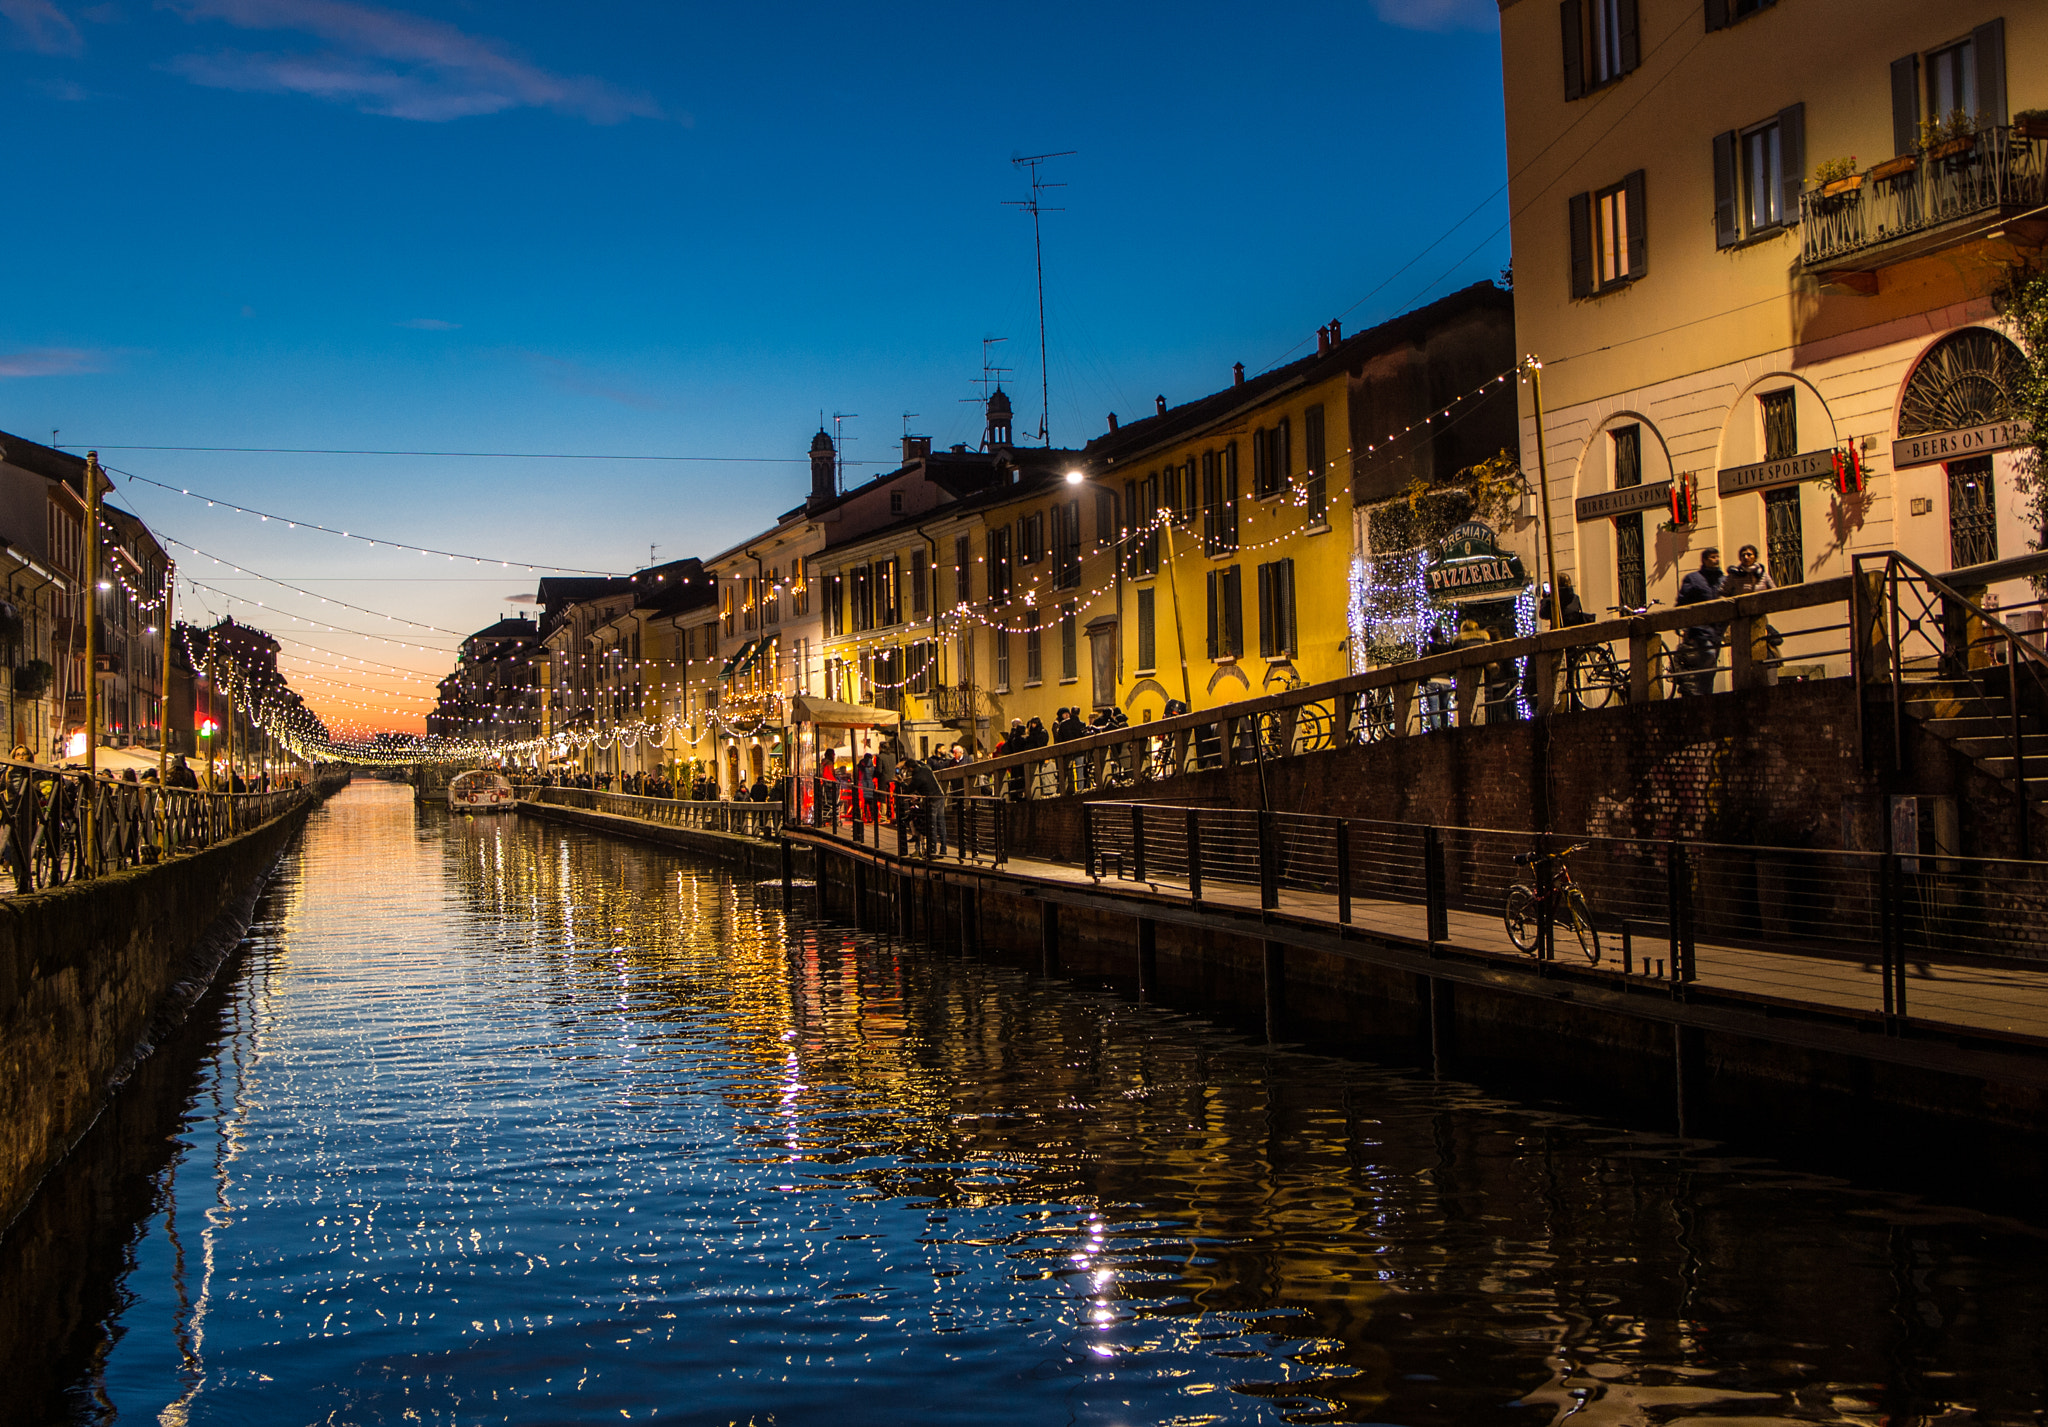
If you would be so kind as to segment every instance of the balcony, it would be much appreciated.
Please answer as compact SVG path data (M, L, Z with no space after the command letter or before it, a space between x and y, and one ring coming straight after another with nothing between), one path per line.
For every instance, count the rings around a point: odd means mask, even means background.
M2000 216L2017 216L2043 204L2048 141L2032 139L2009 127L1996 127L1876 166L1843 182L1801 194L1802 268L1813 277L1861 292L1875 292L1877 270L1988 232Z
M978 717L991 716L994 712L993 703L985 691L977 685L963 683L956 685L939 685L931 694L933 717L943 723L958 726L971 726Z

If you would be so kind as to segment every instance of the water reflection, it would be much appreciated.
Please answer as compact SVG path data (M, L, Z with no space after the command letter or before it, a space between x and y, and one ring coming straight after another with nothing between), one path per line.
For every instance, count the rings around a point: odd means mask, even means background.
M2043 1240L2028 1227L1729 1160L1405 1075L1249 1045L1196 1019L814 924L715 869L538 822L415 811L404 788L367 783L317 815L209 1028L157 1094L177 1141L114 1166L80 1155L55 1193L111 1201L94 1238L50 1221L9 1236L0 1268L13 1359L62 1362L62 1404L23 1420L536 1422L576 1420L1550 1423L2036 1421L2043 1406ZM71 1318L41 1308L87 1286ZM84 1245L67 1265L53 1235Z

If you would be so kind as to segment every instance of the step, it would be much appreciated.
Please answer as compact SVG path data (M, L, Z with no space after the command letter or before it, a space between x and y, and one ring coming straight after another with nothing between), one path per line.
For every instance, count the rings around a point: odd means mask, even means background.
M1921 722L1927 731L1946 741L1957 743L1967 740L2007 740L2008 750L2013 724L2008 717L1979 717L1926 719ZM2023 736L2041 734L2040 721L2027 715L2020 720L2020 730Z
M1992 735L1958 737L1953 740L1955 747L1969 757L1981 761L2000 758L2009 760L2012 754L2012 739L2009 729ZM2031 762L2036 759L2048 760L2048 733L2027 733L2022 731L2021 752ZM2048 770L2048 761L2043 761L2042 767Z

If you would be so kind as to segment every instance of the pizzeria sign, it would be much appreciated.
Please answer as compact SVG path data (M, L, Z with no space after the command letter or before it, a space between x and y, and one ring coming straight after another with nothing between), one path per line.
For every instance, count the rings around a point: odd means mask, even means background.
M1481 522L1466 522L1453 529L1439 544L1425 573L1425 586L1433 599L1453 603L1518 593L1528 586L1528 580L1518 555L1500 550L1494 530Z

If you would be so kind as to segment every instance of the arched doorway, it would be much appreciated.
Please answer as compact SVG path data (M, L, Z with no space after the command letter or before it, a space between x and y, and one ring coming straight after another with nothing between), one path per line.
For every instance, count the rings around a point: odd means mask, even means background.
M1902 386L1898 416L1899 452L1893 465L1940 463L1947 479L1948 556L1952 569L1988 562L1999 558L1998 503L1993 452L2011 444L2010 435L1990 430L2010 421L2024 367L2024 356L2008 338L1988 328L1970 326L1942 337L1923 354Z

